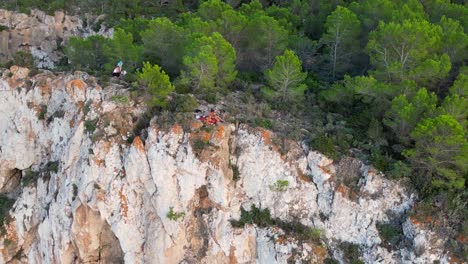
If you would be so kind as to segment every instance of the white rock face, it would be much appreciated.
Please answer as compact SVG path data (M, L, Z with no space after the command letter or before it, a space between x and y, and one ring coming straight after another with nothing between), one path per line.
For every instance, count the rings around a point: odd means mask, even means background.
M148 137L144 142L138 137L127 143L127 137L144 107L134 102L126 106L110 100L115 89L99 87L93 78L78 72L71 76L43 73L31 78L32 86L27 88L25 69L13 68L4 72L0 84L0 192L8 193L16 188L18 196L6 224L6 235L0 238L0 263L6 263L14 258L23 263L228 263L322 263L328 255L344 263L340 243L347 242L359 245L364 263L426 263L436 260L448 261L442 253L443 241L438 241L430 231L420 229L408 220L404 225L405 236L415 246L391 251L382 246L376 223L389 221L389 212L403 215L412 207L413 197L397 184L384 179L377 171L363 164L360 169L360 183L357 195L353 197L347 187L337 184L337 169L332 160L314 151L306 151L292 141L288 154L282 156L272 142L270 132L226 124L214 128L210 133L197 129L188 134L175 124L169 132L163 132L153 121L148 129ZM272 216L286 222L298 221L304 225L322 230L325 244L301 241L277 227L258 228L254 224L234 229L229 220L240 218L242 208L249 210L251 205L269 209ZM18 186L19 177L25 178L28 169L39 172L36 180L23 187ZM206 138L211 144L196 155L192 142ZM432 240L431 249L417 252L412 249L426 246ZM277 188L278 180L287 181L285 189ZM234 180L233 168L238 168L239 181ZM16 184L8 184L6 179L16 179ZM171 208L176 217L169 215ZM57 164L53 170L50 164Z
M0 61L5 62L11 60L17 51L28 51L33 55L37 67L42 68L53 69L60 60L63 55L58 46L66 43L71 36L86 36L98 34L108 36L112 34L112 30L102 28L100 32L95 32L89 27L85 27L83 21L77 16L64 15L64 12L58 11L52 16L38 10L33 10L29 15L6 10L0 9L0 25L6 29L0 31Z

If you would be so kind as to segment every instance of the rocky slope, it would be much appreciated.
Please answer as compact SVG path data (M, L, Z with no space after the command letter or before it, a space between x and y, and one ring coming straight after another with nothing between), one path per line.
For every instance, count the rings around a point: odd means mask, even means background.
M343 248L359 249L359 258L366 263L431 263L436 260L446 264L450 260L440 241L430 230L424 230L416 220L407 216L414 198L400 186L383 178L379 172L351 158L337 164L321 154L292 142L289 152L282 155L274 143L274 133L226 123L207 131L195 123L183 128L177 124L165 131L154 119L148 128L148 138L143 142L139 137L129 138L136 121L145 109L144 105L129 99L128 91L112 86L102 89L94 78L80 72L70 75L56 75L46 71L29 79L27 69L15 67L3 71L0 84L0 192L16 199L6 220L4 233L0 239L0 263L308 263L323 263L325 258L333 258L342 263L349 263L349 251ZM233 227L230 220L239 219L242 208L250 211L251 205L270 210L272 217L291 223L297 221L323 233L321 241L301 239L275 226L259 227L250 223L240 228ZM395 248L384 246L376 225L392 220L396 216L401 219L404 240ZM354 190L338 182L354 174L360 182ZM288 184L279 187L279 180Z
M60 47L72 36L84 36L96 34L93 30L86 26L82 19L76 16L65 15L62 11L55 12L54 16L47 15L42 11L36 10L32 11L30 15L0 9L0 62L6 62L12 59L13 55L18 51L24 51L31 52L36 61L36 67L52 69L59 60L63 54ZM108 35L112 33L102 28L99 34Z

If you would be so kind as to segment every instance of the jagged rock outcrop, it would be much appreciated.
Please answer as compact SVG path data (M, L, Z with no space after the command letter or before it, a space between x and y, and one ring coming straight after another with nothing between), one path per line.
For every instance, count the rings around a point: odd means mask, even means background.
M45 72L28 79L26 69L16 67L3 72L0 84L0 192L15 196L16 201L7 220L5 235L0 238L0 262L25 263L169 263L321 263L330 256L346 264L342 243L357 245L364 263L431 263L436 260L446 263L448 258L440 240L429 230L423 230L407 214L413 203L413 196L397 183L386 180L378 171L353 159L345 164L337 164L321 154L289 141L290 151L282 155L274 143L274 134L268 131L226 124L215 127L211 130L200 129L195 124L184 129L178 124L165 131L155 117L149 125L147 139L129 138L135 123L145 110L144 105L131 99L128 92L111 87L101 88L93 77L77 72L73 75L54 74ZM233 227L230 220L239 219L242 208L249 210L252 205L269 209L273 217L285 222L299 221L303 225L323 230L323 242L303 241L275 226L261 228L250 224L240 228ZM391 214L405 218L403 229L407 246L392 250L383 246L376 224L389 221ZM347 165L358 176L357 190L337 183ZM13 186L4 183L14 174L24 184ZM37 177L26 185L24 181L32 171ZM280 180L288 183L280 188L274 186ZM129 100L114 100L117 93Z
M58 11L52 16L38 10L34 10L29 14L19 13L11 11L0 9L0 28L4 28L0 32L0 62L5 62L11 60L14 54L18 51L24 51L31 52L35 60L37 67L52 69L63 55L60 46L64 44L72 36L85 36L97 33L84 25L83 21L77 16L66 15L64 12ZM106 29L102 28L99 34L107 35L111 34Z

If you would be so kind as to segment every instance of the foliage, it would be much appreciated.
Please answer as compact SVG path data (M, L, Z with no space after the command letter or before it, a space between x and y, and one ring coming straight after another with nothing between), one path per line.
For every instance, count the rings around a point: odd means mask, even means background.
M181 84L191 87L195 93L201 93L215 89L215 82L216 76L218 72L218 62L213 49L212 45L204 45L195 50L197 51L190 55L184 56L183 61L184 69L181 75Z
M169 94L173 92L175 88L171 83L168 75L157 65L152 65L148 62L145 62L141 71L137 73L138 82L146 88L151 97L149 102L150 106L167 107L167 98Z
M88 133L92 134L96 129L96 126L97 120L86 120L84 124L85 129Z
M133 44L133 37L131 33L128 33L123 30L118 28L114 31L112 39L104 46L103 51L106 58L106 63L104 67L108 72L112 72L115 66L118 61L124 61L124 67L127 72L134 72L136 68L140 66L142 60L143 52L143 47Z
M173 221L178 221L179 219L184 217L185 216L185 212L175 212L173 207L170 207L168 213L166 215L167 218Z
M449 115L441 115L434 118L428 118L421 121L411 134L411 138L415 141L415 147L404 152L415 170L422 172L421 174L429 176L430 187L452 190L463 189L465 184L465 176L468 172L468 165L466 162L468 159L468 143L465 132L456 119Z
M129 102L129 98L127 96L123 95L115 95L111 97L111 100L117 103L123 104L127 104Z
M267 81L271 89L265 89L264 92L271 98L278 103L290 106L291 104L299 102L303 99L304 92L306 89L304 82L307 74L302 71L301 63L298 57L290 50L286 50L282 56L278 56L272 69L266 71L265 74Z
M282 192L286 191L289 185L289 181L285 180L277 180L275 183L270 185L270 190L277 192Z
M390 223L383 223L379 224L379 222L377 225L377 229L379 233L379 235L385 245L391 247L396 247L398 243L401 239L403 236L403 231L401 225L397 225Z
M13 55L13 59L12 63L13 65L17 65L23 67L25 67L32 70L33 69L35 68L35 64L34 59L31 53L29 52L22 51L18 51Z
M192 147L195 154L198 156L201 154L204 149L210 146L210 143L205 141L201 139L195 139L192 143Z
M182 62L182 58L184 55L184 49L186 40L186 36L183 28L174 24L174 23L167 18L157 18L149 22L148 29L141 32L141 36L143 44L145 55L150 61L159 65L170 75L175 75L179 73Z
M467 41L468 9L462 0L324 0L224 1L218 0L196 1L170 1L166 4L148 0L122 1L5 0L0 2L1 7L27 12L34 7L50 13L63 8L67 14L78 14L92 28L115 26L115 33L111 39L97 35L84 38L71 37L64 49L65 56L57 70L68 70L68 60L73 68L95 74L105 83L117 61L121 59L128 74L123 83L130 80L134 89L139 85L147 88L143 96L151 98L149 111L138 118L134 134L145 138L149 121L156 115L166 124L187 119L198 104L197 97L201 104L217 104L221 98L231 121L245 122L252 126L261 126L300 140L305 136L312 149L318 150L335 159L342 155L353 155L370 163L393 179L409 178L426 203L434 203L431 197L464 197L466 176L466 141L468 92ZM447 218L454 221L453 226L460 226L462 202L447 207ZM31 53L18 53L13 63L35 68ZM84 127L91 133L96 129L97 120L87 120ZM209 143L201 141L191 143L200 153ZM64 113L57 111L48 115L48 122ZM281 151L286 151L289 144L277 140ZM98 23L91 24L85 17L99 17ZM90 110L91 102L86 102L82 112L86 114ZM357 247L349 247L350 252L358 252ZM33 81L27 81L25 87L34 85ZM42 108L39 116L47 117ZM296 78L289 78L290 69ZM275 219L275 225L280 226L281 222ZM116 96L117 101L127 101Z
M235 67L236 54L234 49L220 34L215 32L210 36L195 36L193 41L186 51L186 56L183 57L184 70L182 74L181 82L192 87L197 93L209 91L218 88L218 89L225 88L234 80L237 74Z
M259 227L263 228L271 226L276 226L282 229L286 234L294 236L303 241L311 241L317 243L321 243L322 236L322 232L320 229L308 227L298 222L286 222L281 220L277 218L272 218L269 209L261 209L252 204L249 212L241 208L241 215L239 220L230 220L232 226L238 228L243 227L247 224L254 224Z
M47 105L45 105L41 104L40 107L40 111L38 115L38 119L40 120L44 120L45 118L46 113L47 115Z
M440 26L432 24L424 20L406 20L401 23L391 22L387 23L381 22L376 31L372 32L367 47L368 52L371 58L371 63L376 69L373 73L378 80L383 80L394 83L400 83L406 80L412 80L421 85L426 85L443 78L447 75L451 67L450 58L445 54L441 54L442 42L442 30Z
M354 264L364 264L364 262L360 260L361 253L360 252L359 247L358 245L347 242L341 242L339 246L343 253L343 257L347 263Z
M83 70L93 72L100 72L104 70L104 64L108 63L108 58L104 55L104 50L109 41L109 40L99 35L95 35L84 39L74 36L70 38L65 48L65 53L68 58L76 69Z
M402 143L408 144L409 135L419 121L425 117L429 117L435 113L436 108L437 98L434 93L428 93L426 89L420 89L416 94L408 99L408 97L404 95L397 96L391 103L391 108L387 111L384 124L391 128Z
M238 181L240 178L240 174L239 167L235 164L229 163L230 168L232 169L233 175L233 179L234 181Z
M170 110L173 112L193 112L198 106L199 105L197 100L194 96L188 95L186 95L176 94L172 100L170 102Z
M326 54L326 59L331 77L331 81L341 77L353 67L352 63L359 50L359 42L356 41L360 33L360 23L356 15L348 9L344 7L338 6L327 18L326 25L327 30L320 40L327 48Z
M11 208L13 207L15 200L11 199L8 197L2 194L0 196L0 228L3 232L3 228L7 217Z

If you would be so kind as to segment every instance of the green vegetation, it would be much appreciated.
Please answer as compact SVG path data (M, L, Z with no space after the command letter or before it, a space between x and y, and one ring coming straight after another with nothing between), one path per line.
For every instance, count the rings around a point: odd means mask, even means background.
M29 168L24 171L23 176L21 180L22 186L27 186L31 184L32 183L36 183L39 178L41 178L44 180L48 180L50 177L50 173L57 173L59 169L59 162L57 161L50 161L42 168L36 171Z
M117 103L122 104L127 104L129 102L129 98L127 96L123 95L116 95L112 96L111 100Z
M0 195L0 229L3 233L4 231L3 226L4 226L6 219L8 215L9 211L12 207L13 206L15 201L12 199L11 199L4 195Z
M289 185L289 181L285 180L278 180L273 184L272 184L269 186L272 191L278 192L282 192L286 191Z
M237 165L230 163L229 164L230 168L232 169L233 175L233 179L234 181L238 181L240 178L240 174L239 167Z
M85 130L86 131L91 134L94 133L94 132L96 129L97 120L86 120L84 124Z
M311 241L320 245L322 237L322 232L320 229L312 228L306 226L298 222L286 222L281 220L277 218L272 218L269 209L263 209L258 208L253 204L250 211L247 211L241 208L241 216L239 220L232 220L230 221L233 227L237 227L238 228L243 227L247 224L254 224L258 226L263 228L272 226L276 226L280 228L288 235L292 235L303 241Z
M346 263L355 264L364 264L364 263L360 258L361 254L358 245L347 242L341 242L339 246L343 253L343 257Z
M385 223L383 224L377 224L377 228L379 232L379 234L384 244L385 245L389 247L396 247L400 241L403 236L403 231L401 225L398 225L390 223Z
M170 207L168 213L166 215L167 218L173 221L178 221L179 219L184 217L185 215L185 213L183 212L175 212L173 209L173 207Z
M0 7L24 11L35 7L51 12L62 9L71 14L107 14L101 24L115 27L115 34L109 40L99 35L86 38L71 38L64 50L72 68L84 70L97 75L104 81L118 60L124 60L124 69L130 73L123 79L130 82L138 94L144 94L153 108L139 120L134 136L143 133L151 118L156 115L167 123L183 120L181 112L191 112L199 104L224 102L230 120L275 130L277 135L307 142L311 147L337 159L344 155L353 155L370 163L392 178L408 178L424 202L433 203L437 197L466 197L468 146L467 137L468 119L468 36L466 32L468 8L463 1L433 0L416 1L410 0L337 0L251 1L171 1L166 5L140 0L129 2L103 0L66 2L62 0L8 0L0 2ZM454 226L461 226L463 221L453 215L468 214L462 202L440 209L437 214L449 218ZM23 65L31 65L31 54L18 53L14 60ZM194 149L200 152L207 143L194 141ZM86 131L94 132L94 121L86 121ZM287 145L283 139L280 150L287 151Z
M40 105L41 110L40 111L38 115L38 119L40 120L44 120L45 118L45 116L47 112L47 105Z
M210 143L204 140L200 139L195 139L192 143L192 147L195 154L198 156L201 154L204 149L210 146Z
M137 73L137 77L140 84L147 88L148 91L151 96L151 100L149 102L150 105L155 105L161 107L165 107L167 103L165 98L174 90L174 86L170 83L169 76L157 65L151 65L150 63L146 62L143 67L142 71Z

